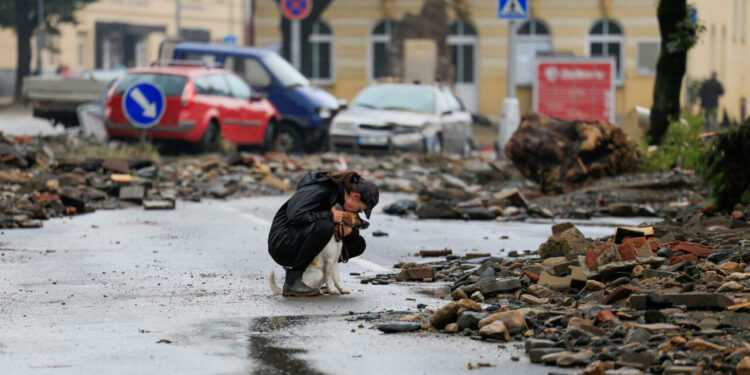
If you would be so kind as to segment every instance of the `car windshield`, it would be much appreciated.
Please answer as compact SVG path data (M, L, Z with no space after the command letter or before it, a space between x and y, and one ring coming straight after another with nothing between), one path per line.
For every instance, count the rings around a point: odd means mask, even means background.
M379 85L369 87L364 90L352 101L351 106L374 109L397 110L401 110L431 113L435 113L435 99L433 90L428 88L405 85Z
M262 59L265 65L284 87L303 86L308 86L309 82L307 79L282 57L274 53L264 56Z
M146 73L136 73L132 74L128 74L124 77L123 77L114 93L117 94L122 94L130 87L137 83L142 83L144 82L151 83L158 87L163 91L165 96L173 97L181 95L187 81L186 77L182 76L162 74Z

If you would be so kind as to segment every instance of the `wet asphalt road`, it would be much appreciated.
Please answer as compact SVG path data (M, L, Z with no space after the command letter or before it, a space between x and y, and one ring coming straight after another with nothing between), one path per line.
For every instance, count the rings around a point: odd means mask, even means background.
M480 370L489 373L547 374L552 369L529 364L516 344L492 344L446 335L424 334L383 335L369 324L345 319L352 313L389 310L415 310L418 303L438 307L445 303L434 296L443 292L439 283L378 286L364 285L348 273L378 274L400 261L420 260L410 255L421 249L452 248L455 255L478 249L499 256L511 250L536 249L550 234L550 224L443 221L420 221L387 216L376 210L365 236L369 247L363 256L341 267L344 284L352 290L352 295L291 299L271 294L264 279L271 268L282 273L266 253L266 239L271 219L286 197L267 197L224 201L180 202L176 211L117 210L46 221L43 229L3 231L0 239L0 369L9 374L177 373L182 374L277 374L281 373L368 374L452 374L465 371L468 363L487 362L498 367ZM611 219L579 226L586 236L595 237L611 233L611 224L637 224L640 220ZM382 194L380 208L400 196ZM375 229L390 233L387 237L371 237ZM509 360L514 354L522 358L517 362Z

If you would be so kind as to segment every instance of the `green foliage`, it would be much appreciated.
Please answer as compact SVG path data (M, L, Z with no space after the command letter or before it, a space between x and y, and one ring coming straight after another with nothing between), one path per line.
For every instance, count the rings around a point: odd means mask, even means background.
M687 115L684 120L672 122L669 127L667 134L662 144L658 148L649 150L649 141L636 141L636 147L638 150L640 158L639 162L641 170L647 172L666 171L676 167L693 170L698 166L699 160L704 150L704 146L697 140L705 119L700 115Z
M687 6L686 17L678 22L675 26L676 30L670 34L665 44L666 49L666 53L686 52L696 44L700 34L707 28L699 21L694 24L691 20L691 17L693 12L690 6Z
M686 88L688 100L687 106L688 107L684 109L689 113L693 113L693 110L696 104L698 104L700 99L700 90L705 80L705 79L691 77L688 85Z
M0 28L17 28L20 23L26 23L35 28L37 24L38 10L38 1L34 0L0 0ZM58 0L50 1L48 0L44 2L44 8L46 28L47 32L54 33L58 33L57 26L63 23L76 23L75 12L87 4L97 0ZM21 8L24 14L17 16L17 7L20 2L27 3Z
M710 187L710 200L721 210L731 210L736 203L750 204L750 168L748 164L750 160L750 118L742 126L719 134L713 144L701 159L698 171Z

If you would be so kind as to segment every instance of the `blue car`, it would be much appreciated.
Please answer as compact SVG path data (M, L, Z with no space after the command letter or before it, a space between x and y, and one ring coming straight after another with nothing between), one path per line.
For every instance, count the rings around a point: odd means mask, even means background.
M209 65L219 65L236 72L256 91L265 95L281 115L281 122L270 124L267 133L269 142L274 150L285 152L316 151L328 145L327 138L331 120L341 107L341 101L323 89L311 85L307 79L282 57L272 51L258 48L188 42L166 39L160 46L160 58L170 60L194 60L201 61Z

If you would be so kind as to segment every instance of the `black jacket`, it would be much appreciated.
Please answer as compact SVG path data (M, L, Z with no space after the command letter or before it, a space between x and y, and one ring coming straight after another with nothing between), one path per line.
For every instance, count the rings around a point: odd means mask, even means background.
M330 209L337 204L344 205L344 191L342 186L333 182L325 172L309 172L298 183L296 193L280 207L273 220L268 239L269 251L273 256L281 247L299 249L312 228L312 224L321 220L333 221L333 215ZM365 250L365 241L359 234L358 230L353 229L351 234L343 238L343 242L351 257L359 255Z
M713 108L718 106L718 97L724 94L724 90L722 85L717 80L713 79L708 79L702 86L700 90L701 104L701 108Z

